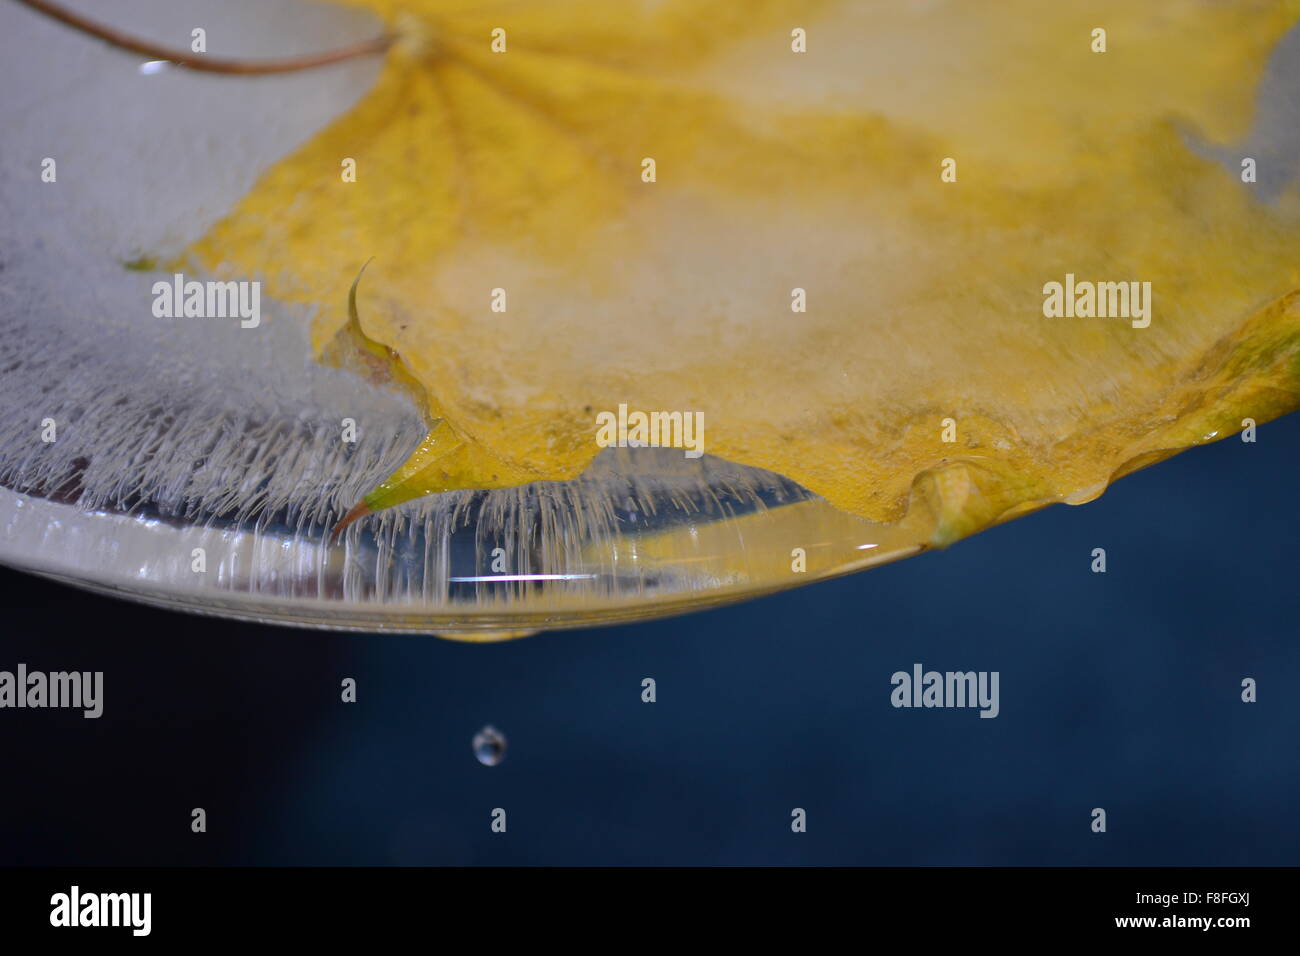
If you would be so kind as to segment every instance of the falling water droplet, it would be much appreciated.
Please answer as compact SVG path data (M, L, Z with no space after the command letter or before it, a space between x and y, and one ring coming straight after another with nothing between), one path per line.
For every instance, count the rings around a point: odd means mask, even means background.
M504 759L507 745L506 737L489 724L478 732L473 739L473 750L478 761L486 766L494 766L498 764Z

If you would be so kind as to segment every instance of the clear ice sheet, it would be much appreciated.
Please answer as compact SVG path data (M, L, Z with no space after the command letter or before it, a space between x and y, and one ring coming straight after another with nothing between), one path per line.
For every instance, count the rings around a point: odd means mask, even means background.
M305 313L262 299L263 323L255 334L234 320L154 318L151 285L169 273L125 267L142 256L163 260L197 237L253 183L258 173L364 95L380 67L376 59L275 78L214 77L171 68L142 74L140 57L122 53L10 4L0 11L0 423L0 561L148 601L229 616L338 627L393 628L490 639L545 626L630 618L716 603L897 557L871 525L841 514L780 476L711 459L686 461L670 450L606 451L578 481L433 496L372 517L332 541L333 522L400 464L425 433L420 413L403 398L311 360ZM113 0L84 11L121 29L177 43L202 24L213 52L250 57L308 52L348 43L379 28L362 14L304 0L285 3ZM788 550L786 540L812 548L807 575L772 574L767 558L744 556L760 541ZM511 555L514 581L455 580L488 576L496 547ZM41 159L57 161L58 183L40 182ZM204 547L209 569L200 575L190 567L193 548ZM342 419L358 423L355 445L340 441ZM758 527L728 522L755 514L776 516ZM44 419L58 423L55 443L40 440Z

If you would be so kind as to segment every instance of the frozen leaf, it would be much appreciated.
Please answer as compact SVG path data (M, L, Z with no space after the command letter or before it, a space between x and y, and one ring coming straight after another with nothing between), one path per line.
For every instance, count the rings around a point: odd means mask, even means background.
M1300 262L1296 196L1283 169L1269 168L1270 191L1242 181L1234 144L1247 142L1269 53L1296 20L1295 3L1099 0L1087 3L843 2L350 0L377 12L401 37L373 91L353 110L272 169L190 254L214 271L262 275L274 295L319 306L315 342L337 360L340 334L382 344L422 387L433 429L406 466L365 500L372 510L435 491L574 478L599 451L595 415L619 408L704 413L706 453L785 474L845 510L880 523L907 520L918 541L942 544L1053 501L1085 502L1127 471L1297 407ZM1118 317L1047 316L1048 284L1077 281L1135 295ZM349 333L348 282L372 258ZM356 159L355 184L337 175L341 158ZM793 52L792 29L807 31L807 53ZM794 289L805 290L807 311L793 311Z

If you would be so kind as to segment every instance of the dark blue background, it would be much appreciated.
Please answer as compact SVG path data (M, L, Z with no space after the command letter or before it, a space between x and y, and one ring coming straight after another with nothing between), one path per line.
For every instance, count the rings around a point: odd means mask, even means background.
M459 645L430 638L326 634L238 624L140 608L4 570L0 668L105 670L105 716L95 722L67 712L0 711L0 863L1040 864L1300 864L1300 730L1296 494L1300 415L1261 427L1256 445L1230 438L1122 480L1095 503L1034 514L931 555L727 609L647 624L545 635L494 646ZM973 710L896 710L889 705L890 675L917 662L939 670L1000 670L1001 716L981 720ZM492 769L474 761L470 739L487 722L509 736L508 758ZM358 679L359 703L339 703L339 681ZM209 832L190 833L190 808L207 808ZM507 809L508 833L489 832L491 808ZM1259 703L1240 702L1241 679L1258 680ZM807 809L808 833L790 832L791 808ZM1107 809L1109 832L1090 832L1090 810ZM1107 549L1108 573L1090 573L1092 548ZM657 679L658 703L641 703L640 680Z

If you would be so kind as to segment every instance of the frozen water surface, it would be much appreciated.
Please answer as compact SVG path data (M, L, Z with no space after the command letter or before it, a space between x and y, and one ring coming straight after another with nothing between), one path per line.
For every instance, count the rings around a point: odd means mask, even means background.
M719 603L900 557L916 548L891 544L889 531L843 515L785 478L709 458L689 462L672 450L606 451L579 480L488 492L457 492L427 498L367 519L333 542L328 531L346 510L405 459L423 435L421 416L406 400L311 360L303 312L262 299L262 325L244 330L237 320L154 318L152 284L170 274L150 267L199 236L275 161L365 95L381 65L378 57L286 76L243 78L156 68L12 4L0 9L0 474L0 561L146 601L235 617L340 628L413 630L488 641L547 627L636 618ZM183 48L200 25L215 56L282 56L331 48L371 36L380 28L365 14L301 0L206 2L194 0L79 0L68 5L120 29ZM789 556L795 547L806 551L806 573L794 573ZM340 441L342 419L357 422L356 444ZM57 183L41 182L42 160L57 163ZM509 556L508 572L496 578L495 549ZM56 427L56 441L43 441L47 419Z

